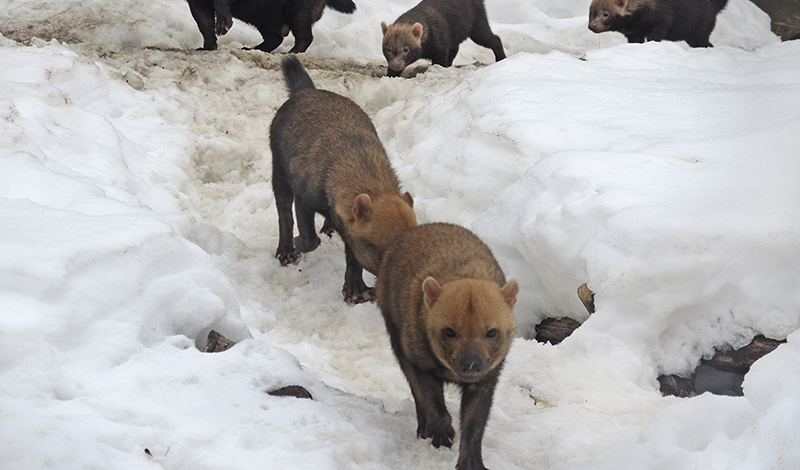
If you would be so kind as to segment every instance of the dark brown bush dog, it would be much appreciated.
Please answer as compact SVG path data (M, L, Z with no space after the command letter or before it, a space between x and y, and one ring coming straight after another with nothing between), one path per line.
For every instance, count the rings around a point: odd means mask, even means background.
M408 65L421 58L429 59L435 64L447 67L451 66L461 43L469 38L479 45L491 49L494 53L496 61L506 58L500 38L491 31L488 21L483 0L424 0L401 16L391 26L381 22L383 34L383 53L388 61L388 76L399 76Z
M276 254L282 265L294 263L302 253L316 249L320 242L315 230L314 216L316 212L327 218L322 231L329 234L335 230L344 240L347 265L343 292L346 303L357 303L375 300L374 289L367 287L363 280L362 268L376 275L385 249L400 233L416 224L411 195L400 193L400 184L370 119L359 106L347 98L325 90L317 90L296 56L284 58L282 66L290 97L277 112L270 127L270 144L273 162L272 182L279 218L279 243ZM293 240L294 220L291 213L294 202L299 236Z
M607 31L616 31L625 35L629 43L642 43L646 41L686 41L690 47L712 47L709 37L715 26L717 14L726 6L728 0L593 0L590 7L589 29L596 33Z
M291 30L296 42L290 52L295 53L305 52L313 40L312 25L320 19L326 6L342 13L353 13L357 7L352 0L188 0L191 12L204 39L203 50L215 50L217 46L216 36L226 34L233 24L232 18L234 17L254 26L262 36L263 42L255 48L266 52L276 49Z

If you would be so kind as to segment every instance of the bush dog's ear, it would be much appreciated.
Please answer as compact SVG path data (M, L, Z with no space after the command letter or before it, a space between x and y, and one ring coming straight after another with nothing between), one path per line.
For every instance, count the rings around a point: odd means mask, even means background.
M424 294L424 301L428 308L432 308L436 301L437 301L443 290L443 289L434 278L429 276L423 282L422 286Z
M371 202L369 195L365 194L359 194L355 199L353 208L352 213L357 223L365 223L369 217L372 211Z
M516 279L512 279L502 288L501 288L500 292L503 296L505 301L509 307L513 309L517 299L517 295L519 292L519 285Z
M405 192L402 197L405 202L412 208L413 208L414 202L412 197L409 192Z
M423 33L423 28L422 24L418 23L414 23L412 27L412 34L416 39L420 40Z

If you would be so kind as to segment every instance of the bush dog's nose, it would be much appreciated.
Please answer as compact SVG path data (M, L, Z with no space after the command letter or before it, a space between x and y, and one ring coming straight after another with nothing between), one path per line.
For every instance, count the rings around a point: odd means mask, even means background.
M480 360L476 358L467 358L462 361L461 367L462 371L466 374L479 374L482 368L482 364Z

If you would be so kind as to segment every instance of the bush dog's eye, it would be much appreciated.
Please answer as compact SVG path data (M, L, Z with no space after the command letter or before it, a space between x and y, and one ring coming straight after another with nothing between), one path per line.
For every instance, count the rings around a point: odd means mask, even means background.
M494 338L497 334L497 329L493 328L488 331L487 330L486 337L489 338Z
M446 337L452 338L456 337L456 333L452 328L448 327L446 329L445 327L444 333Z

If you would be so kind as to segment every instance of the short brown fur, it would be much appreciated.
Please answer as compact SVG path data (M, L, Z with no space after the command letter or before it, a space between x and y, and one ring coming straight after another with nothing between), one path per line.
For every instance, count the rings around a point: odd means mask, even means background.
M642 43L646 41L685 41L690 47L712 47L709 38L715 26L718 13L725 8L728 0L593 0L590 7L588 28L596 33L614 31L622 33L630 43Z
M462 390L460 443L457 469L462 470L484 470L481 449L481 443L499 374L515 333L513 310L519 288L517 280L506 281L501 269L488 247L470 231L455 225L435 223L411 228L399 236L385 252L376 283L379 306L384 317L394 353L410 385L415 402L418 422L417 435L422 438L431 438L435 447L451 445L455 433L444 401L443 384L447 382L458 384Z
M625 1L621 0L592 0L590 7L591 11L601 10L605 9L617 12L617 14L624 16L629 15L644 6L654 7L656 0L629 0Z
M314 226L314 214L319 213L326 217L325 229L331 228L341 235L345 244L347 266L343 294L347 303L374 300L374 289L367 288L362 277L362 268L374 274L378 271L383 251L400 233L416 224L412 200L408 192L401 195L399 182L370 119L359 106L347 98L328 91L316 89L296 57L290 56L284 62L284 71L292 93L289 99L277 112L270 129L270 141L273 157L273 186L279 218L280 238L276 256L283 265L295 262L302 252L312 251L321 243ZM293 240L292 201L295 206L299 236Z
M290 31L294 35L295 43L290 52L295 53L305 52L313 40L312 25L320 19L326 6L343 13L353 13L357 7L352 0L188 0L191 13L203 37L203 50L217 50L217 35L225 35L233 25L234 17L255 27L262 36L263 42L254 48L268 53L278 47Z
M497 61L506 58L501 39L492 32L488 20L483 0L422 0L420 3L402 15L391 26L382 21L381 26L383 34L382 48L387 61L389 76L399 76L406 67L420 58L429 59L435 64L447 67L451 66L462 42L469 38L479 45L491 49Z

